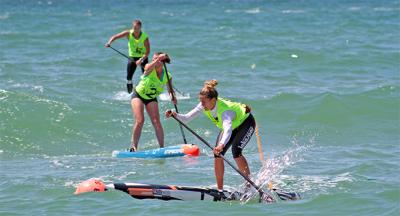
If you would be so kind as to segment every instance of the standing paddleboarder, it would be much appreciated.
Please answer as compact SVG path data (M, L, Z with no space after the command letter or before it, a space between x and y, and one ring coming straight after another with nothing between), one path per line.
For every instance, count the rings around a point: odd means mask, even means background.
M249 106L240 103L234 102L218 97L218 93L215 87L218 84L216 79L205 82L203 87L199 94L200 103L192 110L186 114L181 114L168 110L165 114L168 119L172 115L183 122L187 122L192 120L202 112L221 130L217 138L216 146L213 150L215 159L214 164L217 187L219 190L223 190L224 160L218 155L224 155L229 148L232 147L232 153L236 163L241 173L250 178L250 170L246 158L243 156L242 151L250 140L255 130L256 123Z
M117 39L126 37L128 40L129 57L127 67L127 89L128 93L131 93L133 89L132 79L137 66L141 66L142 73L144 74L145 66L148 62L148 58L150 51L150 43L149 38L147 34L141 30L142 24L141 20L134 20L132 24L132 29L123 31L117 34L112 36L105 45L105 47L110 47L112 42Z
M168 82L172 82L171 74L167 74L165 63L170 63L170 58L167 53L158 52L153 55L152 62L146 65L144 74L142 75L139 83L133 91L131 102L132 110L135 120L132 132L131 147L130 151L136 151L138 147L138 144L144 122L144 108L145 108L155 129L156 135L160 148L164 147L164 134L162 125L160 119L157 97L164 91L164 86L167 86L172 101L176 106L177 101L173 94L172 84L167 85Z

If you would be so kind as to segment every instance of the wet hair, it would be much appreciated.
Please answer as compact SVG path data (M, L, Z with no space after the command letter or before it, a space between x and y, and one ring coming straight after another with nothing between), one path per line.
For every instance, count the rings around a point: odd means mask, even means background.
M209 99L216 98L217 100L218 96L218 93L215 87L218 83L217 80L213 79L214 80L209 80L204 82L204 85L202 89L199 94L205 96Z
M133 24L137 24L141 26L142 26L142 24L141 20L137 20L139 19L135 20L131 23Z
M171 60L168 54L163 52L157 52L155 53L156 55L165 54L167 58L164 60L162 61L169 64L170 64Z

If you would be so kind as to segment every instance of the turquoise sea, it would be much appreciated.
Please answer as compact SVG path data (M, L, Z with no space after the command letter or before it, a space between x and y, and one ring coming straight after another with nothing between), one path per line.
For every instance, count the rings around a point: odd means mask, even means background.
M0 0L0 215L400 215L400 1L379 0L351 1L340 0L276 1L236 0L230 1L142 0L138 1L16 0ZM215 187L212 152L186 131L189 141L201 147L202 154L199 158L139 159L116 159L111 157L111 151L126 149L129 145L133 121L128 95L125 91L126 59L104 45L110 36L130 27L133 19L141 19L150 39L152 51L164 51L170 54L173 63L168 66L176 88L191 96L178 102L180 111L187 112L198 103L197 95L204 81L213 78L219 81L218 89L221 96L250 105L259 126L267 166L263 167L259 159L255 136L243 152L250 164L254 181L258 173L282 189L299 192L304 197L301 201L260 204L254 201L244 204L239 203L162 201L133 199L121 192L94 193L77 196L73 195L77 183L90 178L98 178L106 182L131 182ZM208 141L213 142L218 131L204 116L190 123L191 127ZM166 135L166 146L183 143L177 122L161 117ZM147 118L139 146L142 150L155 148L157 143L151 122ZM226 166L225 184L237 189L244 181L234 170ZM122 39L113 43L114 47L127 54L127 41ZM160 112L174 107L170 102L159 100ZM138 82L141 72L137 69L133 81ZM226 157L233 161L230 152Z

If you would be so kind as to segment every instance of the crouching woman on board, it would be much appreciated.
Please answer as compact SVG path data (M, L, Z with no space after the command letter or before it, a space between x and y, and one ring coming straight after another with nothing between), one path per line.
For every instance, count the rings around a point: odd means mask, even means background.
M165 63L170 63L170 58L167 53L158 52L154 54L151 62L145 66L145 70L138 85L136 87L133 92L131 102L132 112L134 116L135 120L132 131L131 147L129 151L136 151L138 147L138 144L144 122L144 108L145 108L150 118L155 130L157 139L160 147L164 147L164 135L163 128L160 121L160 117L157 98L163 91L165 86L168 82L172 82L171 74L167 73L166 69L164 66ZM178 103L173 95L173 89L168 86L168 90L174 104Z
M192 110L186 114L179 114L170 110L166 111L165 115L167 118L173 116L184 122L188 122L195 118L198 114L202 112L221 130L217 138L216 146L213 151L215 159L214 164L215 173L218 189L223 191L224 161L219 155L224 155L229 148L232 147L232 153L239 170L245 175L249 177L250 175L250 170L246 158L242 155L242 151L245 147L252 136L255 130L256 123L254 118L250 112L251 111L250 107L244 104L234 102L218 97L218 93L214 86L218 85L216 80L211 80L205 82L203 87L199 94L200 103Z

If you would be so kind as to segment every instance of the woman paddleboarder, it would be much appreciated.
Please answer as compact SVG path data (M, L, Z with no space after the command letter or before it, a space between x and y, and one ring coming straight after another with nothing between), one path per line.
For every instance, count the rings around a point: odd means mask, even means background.
M145 107L155 129L156 135L160 148L164 147L164 134L162 124L161 126L159 111L157 98L163 91L166 84L170 81L171 85L167 85L169 93L173 103L176 105L177 101L173 95L172 83L172 78L170 73L166 71L165 63L170 63L170 58L167 53L158 52L154 54L151 62L145 66L145 70L138 85L133 90L131 102L132 110L135 120L132 131L131 147L129 151L136 151L138 147L138 144L144 122L144 109Z
M232 153L236 163L243 175L250 177L250 170L246 159L242 153L243 150L251 138L255 130L256 123L249 106L236 102L232 102L228 100L218 97L218 93L215 87L218 84L216 79L205 82L203 87L199 94L200 103L187 114L181 114L168 110L165 114L168 119L172 115L183 122L187 122L192 120L202 112L221 130L217 138L216 146L213 150L215 159L214 164L215 173L218 189L223 191L224 160L218 155L224 155L229 148L232 147Z
M150 43L149 38L147 34L141 30L142 24L141 20L134 20L132 23L132 29L125 30L117 34L112 36L105 45L105 47L110 47L112 42L117 39L122 38L127 38L128 42L129 56L127 66L127 89L128 93L131 93L133 89L132 79L137 66L141 65L142 73L145 69L145 66L148 62L148 56L150 52Z

